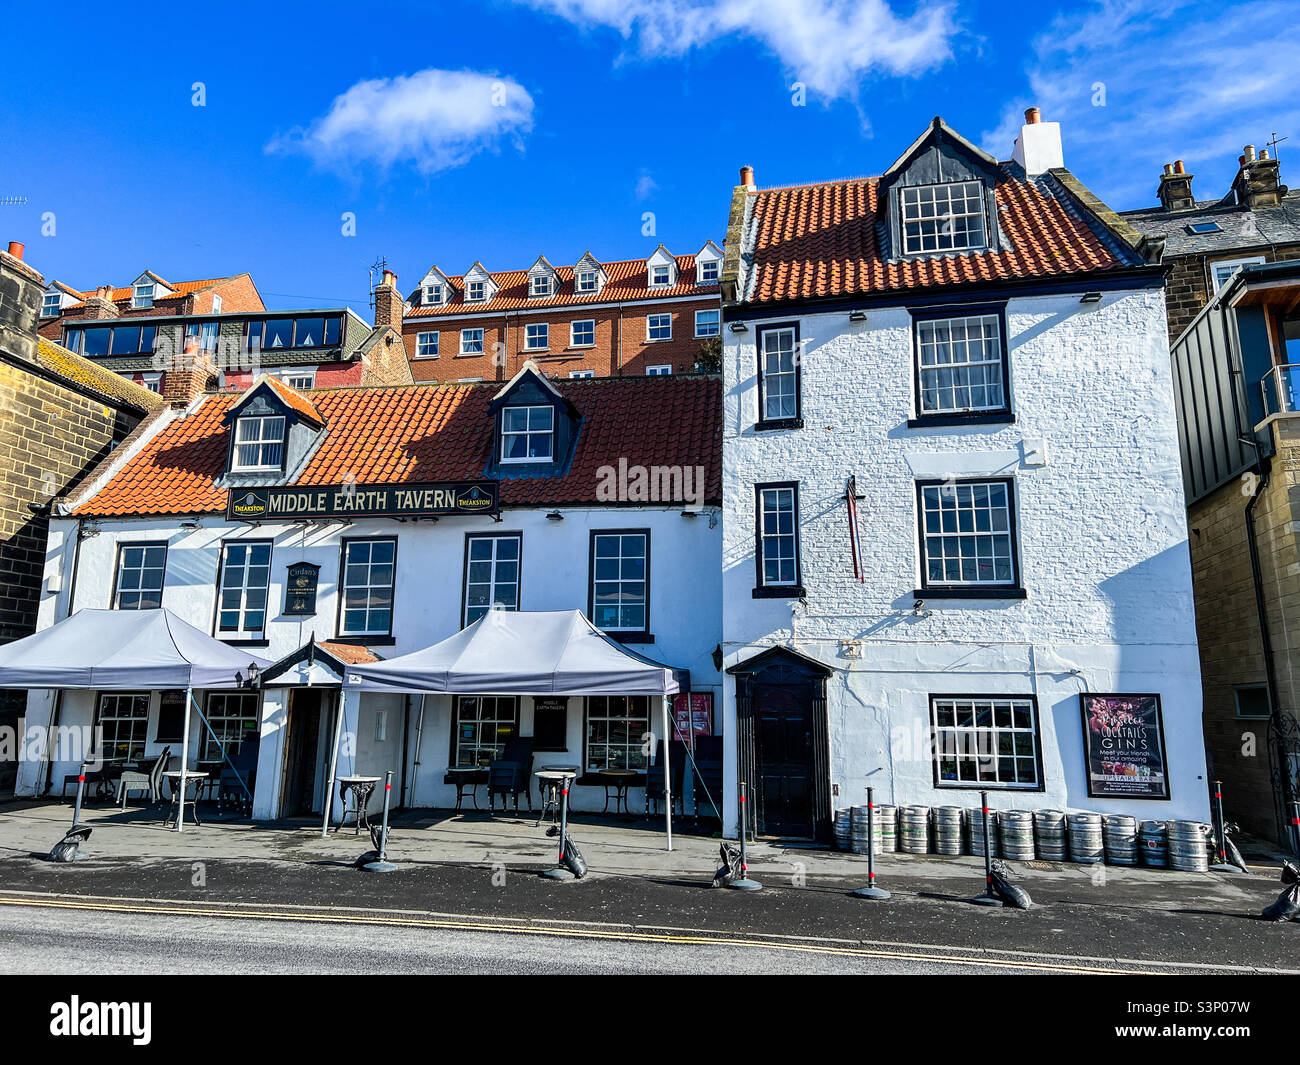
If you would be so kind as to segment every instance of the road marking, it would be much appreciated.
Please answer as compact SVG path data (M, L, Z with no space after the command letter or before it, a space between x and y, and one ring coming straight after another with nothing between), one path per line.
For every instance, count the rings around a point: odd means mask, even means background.
M774 950L832 956L943 963L974 967L1003 968L1023 971L1095 975L1159 975L1155 970L1093 967L976 956L858 947L836 947L812 943L793 943L709 934L668 934L527 923L503 923L480 918L420 918L412 916L392 917L364 914L329 914L267 909L226 909L190 904L150 904L46 898L0 897L0 906L206 917L423 928L653 943L672 945L702 945Z

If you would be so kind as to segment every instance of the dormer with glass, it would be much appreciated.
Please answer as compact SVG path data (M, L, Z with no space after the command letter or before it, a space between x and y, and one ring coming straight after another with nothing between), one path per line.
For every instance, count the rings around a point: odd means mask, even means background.
M608 281L608 277L601 263L595 258L591 252L587 250L574 268L574 290L576 295L599 296Z
M723 256L722 250L714 242L710 241L695 255L696 279L696 285L717 285L720 279Z
M490 274L478 261L463 276L464 294L464 302L472 304L489 302L494 298L498 290L497 284Z
M540 256L528 271L528 297L532 299L547 298L554 296L558 291L559 283L559 275L553 266L548 262L544 256Z
M671 288L677 284L677 265L676 258L661 244L652 255L646 261L648 287L652 290L661 290Z
M172 294L173 290L164 283L155 275L147 271L133 281L131 288L131 300L130 305L132 310L151 309L157 300Z
M495 419L493 456L487 472L489 476L554 476L567 471L580 419L575 408L540 371L530 360L495 396L490 408Z
M435 266L430 269L421 282L419 302L420 306L440 307L445 305L450 297L451 287L445 274Z
M222 419L229 431L227 471L218 484L224 487L246 487L284 483L319 443L324 421L306 396L276 378L262 373Z

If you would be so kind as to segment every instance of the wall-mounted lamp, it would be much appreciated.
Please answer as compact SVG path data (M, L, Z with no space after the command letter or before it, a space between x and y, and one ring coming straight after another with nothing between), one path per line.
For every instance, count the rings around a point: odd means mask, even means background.
M1100 302L1102 298L1102 292L1085 292L1080 299L1080 303L1085 304L1095 304Z
M558 522L564 520L564 517L562 513L558 511L548 512L546 516L549 521Z
M862 310L852 310L849 314L849 320L852 322L865 322L867 319L866 311Z
M690 509L684 509L681 513L681 517L687 519L693 519L698 516L698 512Z
M721 671L724 659L724 653L719 643L712 652L711 657L716 671Z
M250 662L246 679L242 673L237 671L235 677L238 687L256 688L260 679L260 667L254 662Z
M744 333L748 331L748 325L742 321L731 322L729 327L731 332L736 333Z

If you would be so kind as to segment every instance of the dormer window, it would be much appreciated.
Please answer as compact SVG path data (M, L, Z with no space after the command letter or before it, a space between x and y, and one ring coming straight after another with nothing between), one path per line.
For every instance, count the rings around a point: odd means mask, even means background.
M543 274L533 275L530 279L530 298L548 297L552 294L551 281L549 276Z
M914 254L981 249L987 246L983 184L977 180L942 184L904 187L899 190L903 253Z
M279 415L242 416L236 420L235 444L232 461L232 471L245 472L280 471L283 459L286 418Z
M60 293L56 292L44 293L43 299L41 317L56 317L61 313L62 299Z
M596 271L581 271L577 274L575 286L577 292L582 293L593 293L597 291L598 287L598 276Z
M505 407L501 413L501 459L502 463L551 462L554 456L554 407L547 405Z
M704 284L714 284L718 282L720 264L718 260L712 259L706 259L699 263L700 268L699 273L699 283Z
M426 305L441 305L443 302L443 296L444 290L442 284L430 284L423 287L423 303Z
M137 309L152 308L155 295L155 285L151 282L137 282L133 287L132 307Z
M466 290L466 300L472 302L480 302L486 300L486 283L481 280L472 280L467 283Z
M655 265L651 266L650 281L651 287L657 288L668 287L670 284L671 273L669 265Z

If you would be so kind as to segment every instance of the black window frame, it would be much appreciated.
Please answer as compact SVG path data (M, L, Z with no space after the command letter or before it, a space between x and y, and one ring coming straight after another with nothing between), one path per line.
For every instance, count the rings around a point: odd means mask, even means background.
M117 553L114 570L113 585L109 602L112 610L143 610L156 608L135 606L124 608L119 605L120 583L122 572L122 558L124 549L159 547L163 549L162 581L158 589L158 607L161 608L165 587L167 562L169 545L167 541L119 541L117 545Z
M985 303L960 306L909 308L911 319L910 333L912 372L912 415L906 423L911 428L960 424L1012 424L1016 421L1012 402L1009 348L1005 303ZM921 322L986 316L997 316L1000 337L1002 385L1004 404L1002 408L966 412L960 411L927 413L922 411L921 400L922 396L919 331Z
M398 537L394 535L344 537L340 539L338 575L336 585L336 600L335 641L360 646L372 646L391 645L395 643L392 633L395 620L398 553ZM350 544L360 542L372 542L389 541L393 543L393 563L392 598L389 613L389 628L387 634L344 634L341 629L345 601L347 552Z
M1042 751L1042 720L1038 698L1033 694L987 693L972 694L964 693L929 693L928 708L933 785L936 789L951 790L1041 793L1046 790ZM1028 702L1032 710L1034 753L1037 784L1033 787L980 780L972 781L945 781L940 778L940 758L942 754L937 738L936 702L949 702L972 701L1001 701Z
M457 694L452 697L448 760L449 767L456 767L462 764L457 759L460 710L464 700L487 698L510 700L513 705L514 713L513 721L514 729L512 736L506 738L519 738L521 731L521 697L517 695L499 695ZM475 747L483 747L481 743L476 742ZM498 722L505 719L495 718Z
M645 773L653 761L654 747L652 742L651 750L645 757L645 765L638 767L625 766L620 767L608 765L608 758L602 767L593 769L590 762L591 704L593 699L606 700L606 713L602 716L605 721L617 720L608 713L608 700L621 698L628 700L645 700L646 712L644 717L645 725L642 736L654 734L654 708L650 701L652 697L647 695L607 695L582 696L583 716L581 761L582 773L599 772L612 768L630 768L635 772ZM630 751L645 741L641 740L617 745L623 746ZM608 740L600 746L611 747ZM628 714L624 716L629 720L633 720L632 715ZM639 716L634 720L642 720Z
M212 634L214 638L233 646L266 646L270 643L266 636L273 610L270 594L272 583L272 569L274 557L274 538L244 539L234 537L221 539L218 572L216 580ZM253 636L242 630L229 636L224 635L220 627L223 585L227 567L227 553L229 546L250 546L266 545L269 549L267 568L266 600L263 610L264 622L260 636ZM240 606L241 621L245 609Z
M1015 477L989 477L972 476L950 479L927 478L914 481L919 565L919 586L913 592L914 597L920 599L1023 599L1028 596L1023 583L1019 535L1017 485ZM929 582L926 548L925 512L923 494L924 489L938 486L1004 483L1008 493L1008 534L1010 538L1013 579L1009 584L950 584Z
M1253 682L1233 685L1234 720L1247 721L1259 721L1268 720L1271 716L1271 704L1269 699L1268 686L1266 682ZM1241 696L1243 692L1262 693L1264 701L1264 708L1263 713L1255 714L1247 714L1242 712L1242 703Z
M523 535L522 531L501 531L503 532L465 533L464 551L462 568L461 625L462 630L470 624L467 618L469 606L467 599L468 594L471 543L476 540L495 540L512 538L518 542L516 589L516 612L522 609L522 547ZM496 584L494 572L493 587Z
M227 758L233 762L245 742L252 736L260 735L262 704L259 691L233 690L208 691L205 697L205 717L209 724L203 731L196 759L197 763L203 765L225 765ZM236 699L252 707L252 713L234 715L214 712L214 701L225 703ZM228 735L229 727L216 723L245 722L251 718L254 728L248 729L238 728L235 736ZM215 733L222 741L213 738Z
M754 531L755 583L751 598L760 599L804 599L807 593L802 578L802 553L800 523L800 482L796 480L775 482L763 482L754 484ZM762 493L767 490L793 489L794 509L795 584L766 584L764 576L762 513Z
M656 642L651 627L652 571L652 536L650 527L604 528L589 530L589 548L587 616L600 630L618 642L632 644ZM595 621L595 598L596 540L598 536L614 536L641 535L645 541L645 626L641 629L605 629Z
M758 406L755 430L781 430L802 428L804 424L802 413L802 340L799 320L782 321L755 326L755 341ZM764 334L784 330L793 330L794 351L795 416L775 419L766 417L766 394L764 364Z

